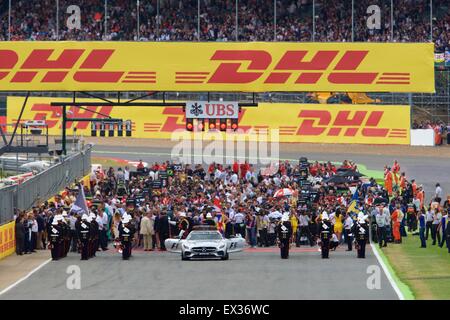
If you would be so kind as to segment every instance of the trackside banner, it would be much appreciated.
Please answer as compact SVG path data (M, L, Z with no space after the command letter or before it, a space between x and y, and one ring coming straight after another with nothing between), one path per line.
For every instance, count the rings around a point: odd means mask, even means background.
M243 108L239 116L239 128L247 132L259 132L263 130L278 129L280 142L351 143L374 144L410 144L410 106L390 105L341 105L270 103L260 103L258 108ZM153 107L149 108L115 107L93 107L89 106L87 111L72 107L68 107L68 117L102 118L93 111L108 115L114 118L131 119L133 124L133 137L144 138L159 138L170 139L175 130L185 130L186 119L182 107ZM47 120L50 135L61 135L61 108L49 106L52 101L70 101L70 99L58 98L29 98L22 120ZM8 97L7 104L7 111L8 123L16 122L23 102L24 97ZM68 134L72 134L73 128L77 127L77 133L87 136L91 134L90 124L86 122L67 122ZM92 98L79 101L96 102ZM223 139L226 133L221 132ZM231 130L227 135L234 134Z
M238 91L255 92L278 91L288 92L309 91L390 92L434 92L434 47L432 43L279 43L259 42L237 43L97 42L12 42L2 41L0 45L0 91Z
M0 259L2 259L11 254L15 251L15 222L11 222L6 224L0 225Z

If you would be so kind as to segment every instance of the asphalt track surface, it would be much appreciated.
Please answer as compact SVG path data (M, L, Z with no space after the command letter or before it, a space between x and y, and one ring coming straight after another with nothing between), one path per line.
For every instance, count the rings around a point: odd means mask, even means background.
M399 299L397 295L368 245L366 259L357 259L354 252L345 252L343 246L331 254L331 258L327 260L321 259L317 248L302 247L299 251L296 247L288 260L281 260L277 249L248 249L243 252L232 254L229 261L181 261L179 254L134 252L131 261L122 261L120 255L110 250L88 261L80 261L78 255L71 254L63 260L48 263L28 278L0 296L0 300L7 299L200 299L373 299ZM280 159L297 159L303 155L312 160L327 161L340 161L349 159L365 165L371 170L382 170L385 164L391 164L396 158L409 178L414 178L425 187L427 198L434 193L435 182L440 182L445 194L450 193L450 160L445 157L414 156L398 154L393 155L373 154L310 152L302 153L289 147L280 150ZM92 153L93 157L120 158L130 160L143 160L147 162L164 161L170 159L171 143L164 143L156 147L150 146L146 147L133 145L108 146L96 145ZM66 271L70 265L79 265L81 272L81 290L67 290L66 282L69 275ZM370 275L367 269L372 266L380 266L381 284L380 289L368 289L367 280Z
M72 254L60 261L52 261L10 290L0 296L0 300L19 299L47 299L56 300L79 299L128 299L132 300L149 299L161 299L165 300L180 299L208 300L212 299L225 300L247 299L252 300L265 299L284 300L311 299L399 299L380 266L381 283L380 289L368 289L367 284L369 266L379 265L369 246L367 250L366 259L357 259L355 251L347 252L342 248L330 253L330 259L321 259L317 247L302 247L293 249L288 260L282 260L279 256L279 249L275 248L248 249L243 252L230 254L230 260L182 261L179 254L164 252L134 252L130 260L124 262L115 250L98 253L96 257L87 261L80 261L80 255ZM66 283L69 276L67 270L70 265L80 266L81 289L68 289Z

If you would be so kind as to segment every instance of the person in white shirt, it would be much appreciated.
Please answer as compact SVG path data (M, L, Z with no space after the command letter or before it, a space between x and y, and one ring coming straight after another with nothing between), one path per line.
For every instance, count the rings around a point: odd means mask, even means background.
M434 212L433 217L431 233L432 241L433 239L432 245L436 245L436 239L438 244L441 242L441 238L439 228L441 223L442 215L441 213L437 208Z
M439 183L436 184L435 195L435 199L439 198L437 199L441 200L442 198L442 189ZM439 200L438 202L440 202Z
M237 184L239 179L238 180L238 175L235 173L234 172L231 176L230 181L231 183L236 185Z
M432 228L433 219L434 211L430 210L427 210L425 217L426 227L426 232L425 239L428 240L429 233L431 232Z
M38 224L36 218L33 216L35 215L30 214L32 218L31 227L31 252L36 252L36 247L38 231Z
M353 220L349 214L347 214L346 218L344 221L344 232L345 242L347 243L348 247L346 250L347 251L352 251L353 236L352 231L353 224Z
M108 219L108 215L103 211L105 210L100 209L98 214L96 218L96 222L98 223L100 235L99 236L99 243L103 251L104 251L108 250L107 245L108 247L107 237Z
M130 179L130 172L128 166L125 166L124 171L124 178L126 187L128 188L129 183Z
M235 226L235 234L239 234L243 237L245 237L245 223L244 218L245 220L245 216L242 212L238 211L239 212L236 212L234 216Z

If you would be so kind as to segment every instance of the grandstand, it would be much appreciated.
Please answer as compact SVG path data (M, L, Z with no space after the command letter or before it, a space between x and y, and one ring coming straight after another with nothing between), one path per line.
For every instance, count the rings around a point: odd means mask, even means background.
M450 14L448 0L364 0L360 1L304 0L224 0L138 0L59 0L27 1L12 0L0 2L0 41L11 40L49 41L64 40L89 41L101 40L116 41L243 41L348 42L352 41L385 42L434 42L436 54L442 54L444 61L436 67L436 94L371 93L366 100L372 103L391 104L412 104L414 112L413 117L417 120L425 120L450 122L450 78L447 65L450 60L449 44ZM317 102L307 93L265 93L257 95L257 101L286 102ZM71 14L66 11L70 5L79 5L82 29L69 30L67 21ZM380 29L367 28L367 8L374 4L380 7ZM254 98L251 94L217 94L216 95L226 100L237 100L246 101ZM204 93L175 93L169 93L168 98L201 99ZM342 95L338 94L332 103L340 103ZM141 93L127 93L131 99ZM0 102L0 117L3 112ZM160 95L155 95L154 99L160 99Z

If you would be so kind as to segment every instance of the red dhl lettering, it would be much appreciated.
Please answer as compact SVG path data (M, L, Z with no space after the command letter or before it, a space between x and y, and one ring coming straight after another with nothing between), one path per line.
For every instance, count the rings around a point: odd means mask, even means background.
M73 72L72 79L80 83L116 83L121 82L126 83L130 82L139 83L156 83L156 77L154 72L146 71L103 71L103 69L115 51L115 49L94 49L89 51L84 49L65 49L55 57L55 49L34 49L25 59L18 71L0 71L0 80L5 78L12 72L11 83L29 83L35 80L40 71L46 71L39 81L42 83L60 83L65 80L69 72ZM14 69L17 65L19 58L18 54L12 50L0 50L0 69ZM86 54L88 56L82 60L79 69L72 70L76 64Z
M320 50L316 51L298 50L287 50L278 61L273 61L273 56L266 50L216 50L209 60L221 62L206 82L210 84L248 84L261 80L266 84L285 84L295 74L295 84L315 84L324 77L329 84L410 84L410 73L401 73L405 76L400 81L386 75L398 73L392 72L358 72L357 70L369 53L369 50L347 50L342 52L338 50ZM36 81L43 83L63 83L68 77L79 83L156 83L156 73L152 71L141 70L129 71L124 70L114 71L103 70L117 49L65 49L57 52L53 49L33 49L19 66L20 57L15 50L0 50L0 81L10 76L9 83L29 83ZM195 72L195 76L179 76L184 73L176 71L174 77L175 83L203 83L209 72ZM192 80L179 80L186 77ZM80 62L79 68L74 68ZM273 70L269 68L273 64Z
M352 113L352 111L348 110L339 111L334 119L329 111L323 110L301 110L298 117L302 119L301 123L297 131L296 135L315 136L319 136L325 133L328 136L338 136L342 134L345 136L354 136L361 130L362 136L371 137L386 137L389 131L389 128L377 128L378 125L385 111L357 111Z
M49 129L57 127L61 129L62 118L61 120L62 108L60 107L55 107L48 104L35 104L31 107L31 111L35 112L33 120L45 120L48 125ZM72 117L87 118L105 118L93 112L98 112L109 116L113 108L105 106L101 107L90 106L85 108L88 110L79 109L81 108L72 107L67 110L68 118ZM89 124L88 122L74 122L69 121L66 123L67 129L71 129L73 127L79 129L84 129L88 128Z
M324 74L327 74L327 79L330 83L339 84L371 84L378 77L378 72L348 72L357 70L367 55L369 51L346 51L337 61L332 72L326 72L339 55L339 51L335 50L318 50L308 62L305 57L310 53L304 50L298 51L286 51L279 61L275 65L274 71L271 72L265 77L264 84L282 84L286 83L293 73L293 71L316 71L321 70L324 72L301 72L294 83L299 84L316 84ZM251 83L258 80L266 74L268 68L272 62L272 57L269 52L262 50L245 51L239 50L217 50L211 58L212 61L228 61L220 63L208 81L208 83L227 83L242 84ZM249 63L247 69L243 70L243 62Z

